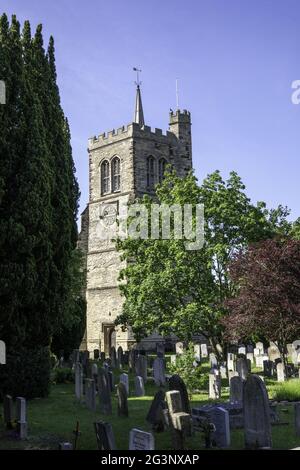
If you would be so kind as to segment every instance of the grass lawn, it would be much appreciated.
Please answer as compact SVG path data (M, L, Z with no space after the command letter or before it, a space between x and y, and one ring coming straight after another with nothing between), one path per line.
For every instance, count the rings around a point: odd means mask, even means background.
M89 450L97 449L93 423L98 420L103 420L112 423L116 441L117 448L121 450L128 449L129 432L134 426L146 430L151 430L145 419L152 399L157 387L152 383L146 383L146 396L137 398L133 396L129 396L129 418L121 418L117 417L117 407L116 394L114 393L112 398L113 408L113 416L102 416L98 411L94 413L86 409L84 405L77 402L74 393L74 384L53 385L49 397L44 399L36 399L28 402L28 413L29 437L27 441L19 442L5 433L2 416L0 424L0 449L58 449L58 442L67 441L73 442L73 430L79 420L81 435L78 441L78 449ZM294 413L292 405L279 406L281 421L288 422L288 425L276 425L272 427L273 449L287 449L300 446L300 438L295 436L294 425ZM155 434L155 449L160 450L172 449L170 437L170 432ZM231 435L231 449L243 449L243 430L232 430ZM203 448L203 435L197 432L193 437L187 440L187 448L198 450ZM207 392L204 391L193 395L192 406L209 403ZM225 379L222 385L222 400L228 400L229 390ZM276 386L274 382L270 380L266 382L271 397ZM134 376L130 373L130 390L134 391ZM117 384L117 376L120 372L115 372L115 380Z

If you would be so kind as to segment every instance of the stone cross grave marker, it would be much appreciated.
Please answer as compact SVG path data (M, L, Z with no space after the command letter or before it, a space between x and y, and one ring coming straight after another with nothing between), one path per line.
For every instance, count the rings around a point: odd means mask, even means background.
M130 431L129 442L129 450L155 450L154 437L152 433L148 432L135 428L134 428Z

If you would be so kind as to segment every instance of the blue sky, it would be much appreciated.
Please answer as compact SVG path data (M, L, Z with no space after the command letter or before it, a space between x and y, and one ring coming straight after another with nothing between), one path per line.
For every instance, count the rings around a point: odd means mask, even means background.
M81 193L81 211L88 201L88 169L87 140L90 136L119 127L132 121L135 92L133 66L142 67L142 94L146 124L167 130L169 107L176 108L175 79L179 78L180 107L189 109L192 113L193 157L196 174L200 181L209 173L219 169L225 178L231 170L237 171L246 185L248 194L253 201L264 200L271 208L281 203L290 207L293 219L299 216L300 107L291 103L291 82L300 78L299 46L300 42L300 2L296 0L168 0L161 1L123 0L89 0L82 2L71 0L1 0L2 10L9 14L16 13L19 20L30 19L33 28L39 23L43 23L45 41L51 33L55 37L58 78L63 107L71 126L73 151Z

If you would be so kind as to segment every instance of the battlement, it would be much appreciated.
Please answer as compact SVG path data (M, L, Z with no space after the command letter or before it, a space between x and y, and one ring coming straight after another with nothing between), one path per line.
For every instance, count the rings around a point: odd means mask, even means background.
M191 116L190 112L185 109L182 111L178 109L175 111L171 110L170 115L170 122L171 124L177 122L190 123L191 117Z
M174 138L174 134L168 130L164 133L162 129L156 128L151 128L150 126L146 126L141 127L136 123L132 123L125 126L102 133L97 136L91 137L88 141L88 146L90 150L94 148L101 147L124 139L130 137L134 137L149 138L161 141L162 142L168 143L171 138Z

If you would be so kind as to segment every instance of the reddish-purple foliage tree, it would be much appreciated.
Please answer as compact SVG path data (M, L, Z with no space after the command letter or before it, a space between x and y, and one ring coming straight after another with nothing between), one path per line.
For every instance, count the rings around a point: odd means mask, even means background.
M246 252L240 252L230 266L230 278L237 287L237 294L234 298L227 300L226 305L229 313L224 320L228 339L240 339L255 335L264 336L267 340L276 342L286 367L286 343L295 340L300 333L300 241L291 239L281 240L273 239L260 242L250 246Z

